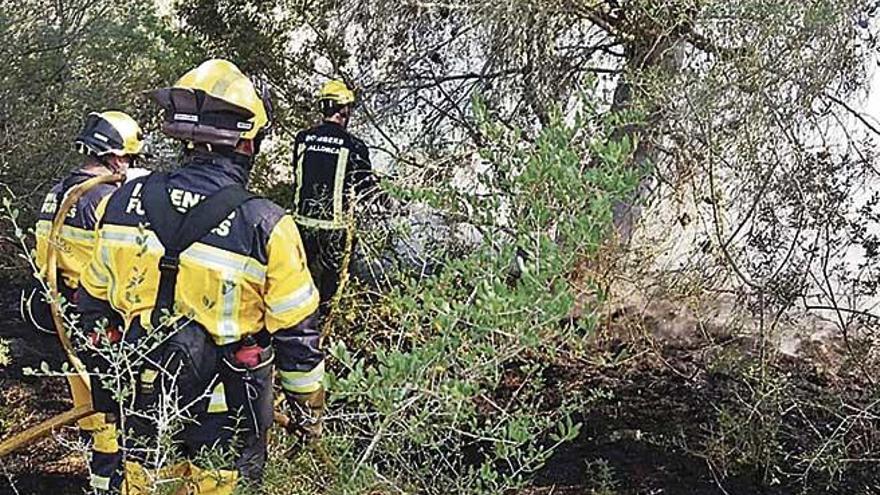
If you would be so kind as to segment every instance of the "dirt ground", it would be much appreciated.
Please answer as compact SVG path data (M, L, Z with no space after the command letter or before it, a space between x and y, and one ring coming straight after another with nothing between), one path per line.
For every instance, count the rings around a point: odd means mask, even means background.
M72 406L64 378L41 378L25 375L21 370L25 367L38 369L43 361L52 364L63 362L63 354L55 337L39 334L26 327L20 320L17 304L19 291L14 288L1 288L0 294L0 337L8 342L12 361L9 366L0 367L0 439L66 410ZM87 484L87 469L83 457L72 453L63 444L77 441L78 431L70 426L57 432L54 436L0 459L0 494L43 494L62 495L83 493Z
M634 343L620 337L596 343L599 352L612 357L605 366L588 360L565 362L551 369L548 380L555 394L590 394L602 390L610 393L587 406L579 419L584 424L578 439L560 448L535 476L531 487L521 495L715 495L791 495L805 493L835 493L851 495L880 494L880 475L868 474L833 491L803 485L763 488L756 475L722 476L697 452L708 428L717 421L717 405L730 390L724 376L707 368L705 346L680 341L651 355L635 354L621 362L620 357L631 351ZM42 361L59 362L60 352L53 338L36 335L19 322L16 305L17 292L9 287L0 291L0 336L11 344L12 364L0 369L0 437L71 407L63 379L34 378L21 373L22 366L38 367ZM0 461L0 493L69 495L85 493L88 473L82 455L72 454L61 444L77 439L76 429L68 427L56 435ZM807 381L824 385L815 367L803 360L793 359L779 363ZM730 339L725 345L734 346L744 344Z
M789 494L786 490L762 491L759 485L747 479L716 480L706 461L683 446L675 445L679 440L699 437L702 423L711 421L713 412L708 406L712 391L669 370L646 367L626 376L621 376L610 369L605 376L582 375L580 389L584 393L591 389L613 390L613 398L599 402L581 419L584 428L576 440L558 450L536 477L530 494L663 495L693 495L726 494L730 495ZM566 370L569 379L585 370L576 367Z

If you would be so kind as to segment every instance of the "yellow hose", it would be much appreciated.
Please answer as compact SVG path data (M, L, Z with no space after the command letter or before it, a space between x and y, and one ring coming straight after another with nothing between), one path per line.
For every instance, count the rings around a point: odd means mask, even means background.
M89 383L87 371L83 363L77 356L69 337L65 331L57 279L57 246L59 242L61 230L64 224L64 220L71 209L85 193L97 185L124 181L124 176L115 174L94 177L82 183L71 189L57 211L54 218L49 238L47 257L47 280L51 302L51 311L57 334L69 361L73 366L82 384L88 389Z
M57 429L73 423L94 413L92 405L87 371L81 360L77 356L64 327L57 277L57 246L59 242L59 235L65 219L71 209L86 192L97 185L124 181L124 175L103 175L88 180L71 189L57 211L52 223L47 250L47 284L49 289L51 313L58 337L69 361L77 373L68 377L75 406L70 410L52 417L5 440L0 443L0 458L22 447L30 444L50 434Z
M22 447L30 444L50 434L55 430L93 414L92 408L88 405L82 405L52 417L5 440L0 443L0 458Z

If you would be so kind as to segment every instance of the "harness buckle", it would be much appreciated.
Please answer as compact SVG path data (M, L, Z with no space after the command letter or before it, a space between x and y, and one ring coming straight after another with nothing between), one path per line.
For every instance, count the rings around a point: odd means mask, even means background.
M177 273L179 270L179 263L180 261L178 256L167 255L163 255L159 261L159 268L160 272Z

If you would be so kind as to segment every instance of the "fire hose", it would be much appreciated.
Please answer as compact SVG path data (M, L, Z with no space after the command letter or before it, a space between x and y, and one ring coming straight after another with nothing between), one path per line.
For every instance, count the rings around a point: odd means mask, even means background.
M47 282L51 312L57 335L68 360L75 372L68 376L75 407L35 425L0 442L0 457L4 456L51 434L57 429L71 424L94 413L91 401L88 375L85 366L77 356L69 337L65 330L57 282L57 267L58 263L57 248L60 233L66 217L71 209L86 192L96 185L124 181L124 175L103 175L88 180L71 189L57 210L51 227L47 249Z

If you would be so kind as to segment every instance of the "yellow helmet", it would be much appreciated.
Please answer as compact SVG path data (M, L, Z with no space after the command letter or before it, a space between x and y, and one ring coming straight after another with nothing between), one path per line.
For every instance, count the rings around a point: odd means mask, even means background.
M349 89L345 83L339 80L331 80L323 85L319 93L318 98L318 102L330 101L339 106L344 106L355 102L355 94Z
M183 75L172 87L159 89L152 93L153 97L166 112L162 131L170 136L188 141L234 146L242 139L257 139L270 126L271 108L268 86L256 84L247 77L231 62L221 59L211 59Z
M141 128L133 118L121 111L106 111L100 113L94 112L89 114L80 133L75 139L74 144L81 153L101 156L112 154L120 156L129 155L138 155L142 151L143 145Z

